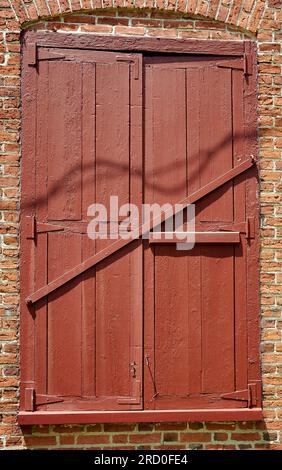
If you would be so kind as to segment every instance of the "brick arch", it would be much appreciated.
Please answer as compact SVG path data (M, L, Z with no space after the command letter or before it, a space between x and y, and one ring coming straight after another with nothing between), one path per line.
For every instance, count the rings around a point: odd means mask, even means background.
M42 18L49 18L74 12L87 13L95 12L96 9L127 8L130 10L145 10L152 9L166 11L184 13L222 22L253 33L257 32L267 1L268 0L160 0L80 0L60 0L10 0L14 13L21 25L28 22L33 22Z

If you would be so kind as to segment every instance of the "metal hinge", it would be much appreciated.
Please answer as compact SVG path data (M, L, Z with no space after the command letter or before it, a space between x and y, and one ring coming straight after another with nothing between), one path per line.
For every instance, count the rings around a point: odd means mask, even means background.
M31 239L35 240L36 234L40 233L55 232L64 230L65 228L64 226L56 225L45 222L37 222L35 217L33 216L27 216L26 219L26 237L27 239Z
M244 54L243 58L239 58L235 59L227 60L216 64L217 67L222 68L228 68L238 70L242 70L245 77L246 76L251 74L248 70L248 61L247 56L248 55Z
M119 62L124 62L131 63L133 64L132 68L133 72L133 78L137 80L139 79L140 73L139 69L140 67L140 61L139 57L133 56L132 57L128 56L127 57L121 56L117 56L116 59Z
M247 240L255 238L255 221L254 217L248 217L245 222L234 223L224 225L219 227L220 232L221 231L233 231L237 232L244 233Z
M27 48L27 64L30 66L36 66L37 64L37 44L34 42L30 42L32 43L28 43Z
M26 388L25 391L25 411L35 411L36 406L40 405L56 403L62 402L64 401L63 399L58 397L59 396L50 395L36 394L35 389L33 388Z
M248 408L257 407L260 403L260 388L261 384L260 381L256 381L256 382L248 384L248 388L243 390L239 390L234 392L226 393L221 395L221 398L224 399L234 400L245 401L248 403Z

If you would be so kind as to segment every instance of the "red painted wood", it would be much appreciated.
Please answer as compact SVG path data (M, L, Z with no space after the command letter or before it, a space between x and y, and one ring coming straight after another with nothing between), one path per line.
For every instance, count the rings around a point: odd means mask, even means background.
M250 240L247 249L248 260L247 265L247 325L248 347L248 382L260 380L260 365L259 361L260 339L259 311L260 305L259 291L257 287L259 284L259 271L258 267L260 251L259 240L259 202L257 197L259 190L257 169L252 169L250 178L246 183L246 200L249 202L246 205L246 215L249 217L254 217L255 229L255 238ZM247 55L249 67L252 73L248 81L245 85L245 93L246 97L244 110L245 110L244 120L247 125L248 143L249 147L253 153L257 154L257 137L256 133L258 116L257 115L256 83L255 79L257 71L256 58L256 49L255 45L245 43L245 51ZM261 403L261 393L258 399L258 403Z
M184 410L172 411L174 410L142 411L132 411L124 412L118 411L114 412L75 412L71 411L65 412L41 412L39 411L31 413L21 411L18 416L19 425L40 424L70 424L87 423L128 422L185 422L218 421L257 421L263 419L263 413L261 408L245 409L223 409L222 410L214 409L207 410L197 409L188 411Z
M37 75L34 68L28 66L28 48L25 43L23 47L23 52L25 59L23 63L22 78L23 82L22 87L22 105L25 110L22 120L22 125L24 137L22 143L22 153L24 162L22 166L22 182L24 190L21 197L21 223L20 228L21 232L20 236L21 256L21 273L25 273L21 276L21 290L22 294L26 293L31 289L36 288L33 277L34 265L34 242L28 239L30 224L27 220L35 215L35 156L36 115L37 79ZM20 327L21 347L21 386L20 405L23 410L31 405L26 398L26 389L34 388L35 377L34 334L34 327L33 308L27 308L22 295L20 304L21 310L21 323Z
M34 201L37 232L34 240L23 238L28 245L24 253L32 268L25 291L31 289L30 280L34 279L34 287L38 288L73 268L101 249L98 243L89 240L85 230L80 230L87 218L87 207L94 202L106 202L113 191L120 199L120 203L134 201L140 205L142 196L142 125L142 76L137 80L131 70L131 62L117 63L114 53L89 53L69 60L39 60L37 72L32 67L26 70L38 80L38 90L34 100L36 107L34 111L37 133L28 122L24 129L24 148L36 148L36 162L26 166L26 174L30 173L35 190ZM35 354L26 364L35 359L35 393L52 398L37 402L37 409L75 409L79 410L108 409L137 409L141 408L142 366L142 246L138 241L129 247L92 269L53 292L36 304L33 318L27 310L28 321L32 321L29 337L35 327L34 346L30 352L26 349L23 354ZM26 194L26 214L31 215L29 195L31 191ZM134 377L129 372L131 362L136 362L136 373ZM57 224L62 230L52 231ZM26 385L33 385L33 377L30 372L31 382ZM34 251L31 262L30 248ZM141 56L135 55L137 62Z
M132 242L135 238L144 234L156 227L162 222L174 215L181 210L177 207L174 207L172 213L170 209L162 212L160 220L158 216L150 222L147 222L139 226L136 230L132 232L132 238L124 239L120 239L115 242L110 243L108 247L102 249L97 253L79 264L74 268L66 272L40 289L34 292L25 298L26 304L34 303L54 291L68 282L107 258ZM178 206L183 206L197 202L208 194L212 192L240 174L253 166L255 162L253 158L251 157L238 165L199 189L178 202Z
M147 252L145 287L150 283L149 296L145 304L145 316L149 323L145 329L152 374L145 374L145 402L148 409L170 409L222 407L248 407L247 402L230 399L228 405L222 401L221 394L248 388L248 380L246 370L247 360L246 341L246 312L243 303L247 294L246 290L247 240L238 234L231 234L230 240L242 241L238 247L218 243L221 235L217 236L215 227L209 240L218 244L197 246L190 252L177 252L163 234L160 240L149 239L152 250ZM145 61L145 123L146 127L145 154L145 201L164 202L166 191L173 195L173 183L178 174L177 159L184 155L181 172L187 175L187 192L201 194L201 188L206 188L223 172L233 172L240 164L248 143L242 111L244 85L243 70L234 71L230 68L215 68L209 60L180 62L176 57L173 70L173 58L169 58L166 72L165 57L156 58ZM224 180L224 185L214 187L212 192L205 191L196 206L196 226L209 231L211 226L244 224L246 219L245 205L250 204L245 194L245 175L236 174L231 180ZM177 90L177 94L171 102L166 98L169 118L163 110L159 118L160 92L154 83L161 83L164 90L168 80L172 90ZM186 112L179 121L168 119L176 114L181 116L183 106L178 104L177 97L186 98ZM186 154L181 150L172 150L182 137L186 137ZM163 139L161 167L157 160L160 135ZM198 242L208 242L209 234L198 235ZM186 69L186 79L179 83L178 74ZM176 188L185 192L186 188L180 181ZM165 128L166 122L170 122L170 132ZM228 236L221 241L228 241Z
M49 32L35 32L27 29L24 33L24 40L26 44L33 43L44 47L65 48L85 50L89 49L98 50L129 51L135 51L184 54L226 56L243 56L245 50L243 41L200 40L178 39L177 41L169 39L157 38L118 37L83 34L64 34L62 37L55 33ZM246 41L247 43L252 41Z
M34 117L23 121L22 270L22 295L30 301L29 305L22 303L22 390L35 389L36 410L30 413L31 401L22 394L20 419L22 423L34 423L189 420L256 419L261 418L260 395L252 402L236 399L240 390L256 390L260 377L258 357L258 239L257 175L251 155L256 155L255 86L255 70L252 45L236 44L232 55L231 44L226 43L221 55L216 43L198 43L182 42L160 41L159 51L175 52L178 56L148 56L140 54L122 53L134 49L156 51L158 41L120 38L114 46L111 38L75 37L27 33L26 42L37 42L37 68L28 64L29 56L24 54L23 110ZM88 206L94 202L108 204L110 195L118 195L120 204L134 202L140 207L142 203L196 203L196 246L190 251L175 251L175 240L89 240L86 234ZM238 56L241 65L244 50L248 56L248 81L241 69L233 67L232 56ZM240 234L248 216L254 220L254 238ZM155 219L135 230L138 236L158 225ZM29 238L30 225L26 216L36 217L35 237ZM169 212L164 210L159 229L162 233ZM119 53L101 51L110 46ZM50 230L56 225L62 228L57 231ZM184 55L196 51L201 55Z
M210 232L206 231L204 232L187 232L187 240L191 242L195 240L195 243L221 243L225 244L234 243L240 243L240 232ZM167 244L173 243L173 244L181 242L173 232L171 233L171 237L172 238L168 239L168 232L155 232L149 236L149 244L155 243L156 244L160 243Z

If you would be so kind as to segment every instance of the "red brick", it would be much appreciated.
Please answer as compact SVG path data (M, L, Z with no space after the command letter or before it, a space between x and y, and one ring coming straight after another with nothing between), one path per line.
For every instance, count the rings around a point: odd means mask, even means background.
M56 437L54 436L27 436L29 437L25 437L25 442L26 446L30 447L49 446L56 445Z
M161 431L171 431L169 430L181 431L187 429L187 424L185 423L156 423L155 428L156 430Z
M129 35L136 35L141 36L139 35L144 35L145 31L146 30L142 27L132 27L120 26L116 26L115 29L115 33L117 34L124 35L122 34Z
M67 23L84 23L95 24L96 22L96 16L86 15L74 15L70 16L66 16L64 19L64 22Z
M65 445L70 445L74 444L75 441L74 436L70 435L61 435L60 438L60 444Z
M261 438L261 437L260 433L256 432L249 432L245 433L241 432L243 433L233 433L231 434L231 438L232 440L241 441L251 441L260 440Z
M112 438L112 442L115 443L123 443L123 444L128 442L128 435L126 434L116 434L118 435L113 435Z
M200 432L198 433L182 433L180 436L180 441L187 442L207 442L211 440L211 435L210 433Z
M220 423L206 423L206 428L209 430L235 430L236 426L236 423L230 422L232 423L224 423L218 422Z
M215 433L214 434L214 440L217 441L226 441L228 438L228 434L226 433L221 432L217 432Z
M113 423L115 424L108 423L110 424L104 424L104 431L107 432L130 432L134 430L136 425L134 424L133 424Z
M129 437L129 442L134 443L156 443L160 442L161 434L158 433L144 434L139 433L141 434L131 434Z
M109 437L110 436L104 435L87 435L82 434L78 436L77 440L77 444L106 444L110 442Z

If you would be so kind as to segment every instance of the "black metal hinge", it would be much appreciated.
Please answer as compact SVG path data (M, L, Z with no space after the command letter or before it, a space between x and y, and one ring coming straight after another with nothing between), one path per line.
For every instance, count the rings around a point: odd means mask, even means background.
M256 381L256 382L248 384L248 388L247 389L239 390L233 392L222 394L221 397L223 399L233 400L246 401L247 403L248 408L258 407L260 405L261 383L260 381Z
M216 64L217 67L222 68L227 68L237 70L242 70L244 75L245 76L250 75L250 71L248 69L248 59L246 54L241 58L233 59L220 62Z
M34 42L30 42L32 43L28 43L27 48L27 64L30 66L36 66L37 64L37 44Z
M64 400L58 396L41 394L36 394L35 389L33 388L26 388L25 391L25 411L35 411L36 407L36 406L40 405L56 403L63 402Z

